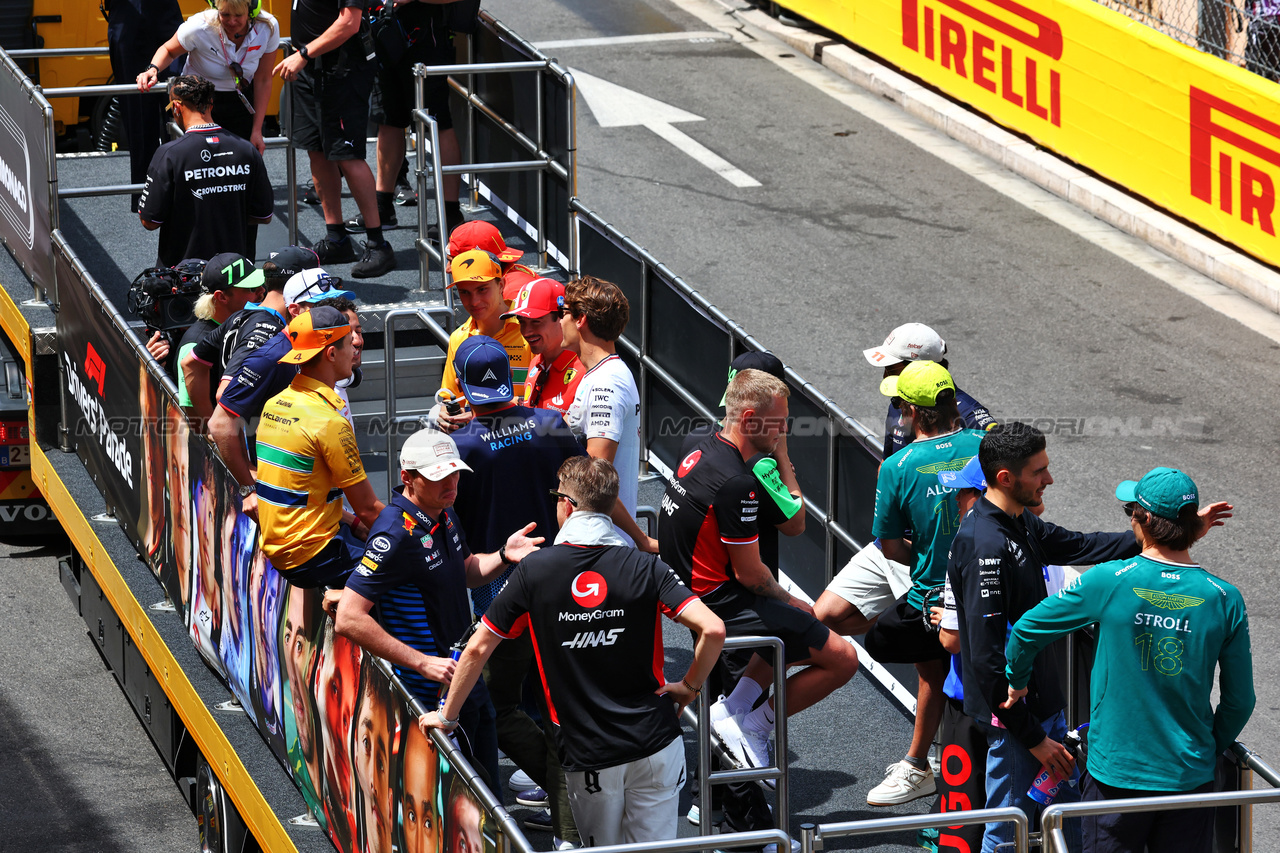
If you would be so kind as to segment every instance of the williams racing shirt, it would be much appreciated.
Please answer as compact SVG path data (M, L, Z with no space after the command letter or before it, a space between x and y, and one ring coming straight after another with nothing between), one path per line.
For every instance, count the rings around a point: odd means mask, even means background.
M268 222L273 214L273 193L261 155L252 144L214 124L188 130L182 138L162 145L153 156L139 204L140 218L160 224L158 254L159 266L173 266L185 258L211 258L222 252L248 253L247 229L251 221Z
M483 618L485 627L507 640L529 630L534 645L551 718L555 724L561 763L565 771L586 771L615 766L652 755L667 747L681 733L672 700L655 692L665 683L660 615L676 617L695 596L658 557L621 545L585 545L565 543L542 549L525 558Z

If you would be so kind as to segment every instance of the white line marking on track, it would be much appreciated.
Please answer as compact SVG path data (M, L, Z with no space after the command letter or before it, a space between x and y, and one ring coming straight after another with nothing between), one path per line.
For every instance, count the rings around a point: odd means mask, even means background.
M554 40L535 42L533 46L541 50L607 46L684 41L689 42L731 41L732 37L726 33L715 31L702 31L700 32L677 32L642 34L620 36Z

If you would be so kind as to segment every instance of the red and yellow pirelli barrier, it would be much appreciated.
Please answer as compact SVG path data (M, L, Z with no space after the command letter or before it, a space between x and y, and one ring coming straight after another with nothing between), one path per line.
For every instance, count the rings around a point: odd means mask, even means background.
M784 5L1048 147L1207 230L1265 262L1280 266L1276 188L1280 181L1280 86L1180 43L1089 0L1037 0L1033 7L1011 0L786 0Z

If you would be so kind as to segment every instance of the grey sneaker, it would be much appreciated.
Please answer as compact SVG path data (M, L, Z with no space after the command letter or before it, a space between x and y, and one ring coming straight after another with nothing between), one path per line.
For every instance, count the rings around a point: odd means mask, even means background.
M922 770L904 760L887 767L885 780L868 793L867 804L873 806L883 806L907 803L919 798L931 795L936 792L936 781L932 769Z
M322 266L352 262L356 260L356 255L354 246L350 238L339 241L335 241L326 237L317 242L313 247L319 261Z
M361 260L352 267L351 275L355 278L377 278L396 268L396 264L393 247L385 240L381 245L375 246L369 241L363 241L364 252Z

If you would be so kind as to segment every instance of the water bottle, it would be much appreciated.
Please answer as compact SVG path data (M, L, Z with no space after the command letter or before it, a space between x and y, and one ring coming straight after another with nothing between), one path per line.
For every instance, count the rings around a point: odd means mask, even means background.
M1047 765L1042 765L1035 777L1027 794L1029 798L1046 807L1053 803L1062 785L1069 782L1069 778L1061 775ZM1083 740L1082 734L1090 725L1087 723L1074 730L1068 731L1062 744L1074 759L1080 757Z

